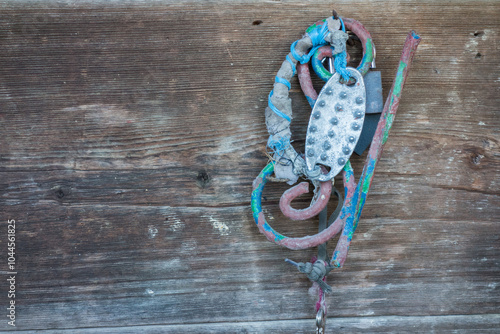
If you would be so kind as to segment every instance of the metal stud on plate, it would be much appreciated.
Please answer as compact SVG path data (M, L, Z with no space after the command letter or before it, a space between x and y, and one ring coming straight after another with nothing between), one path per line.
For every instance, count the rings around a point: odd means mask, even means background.
M360 136L366 109L366 93L363 78L360 72L348 66L349 75L356 81L351 86L340 82L340 74L336 73L329 79L322 89L310 117L306 138L306 163L308 172L312 175L319 168L318 164L329 167L329 174L321 174L318 179L322 181L330 180L341 171L352 153Z

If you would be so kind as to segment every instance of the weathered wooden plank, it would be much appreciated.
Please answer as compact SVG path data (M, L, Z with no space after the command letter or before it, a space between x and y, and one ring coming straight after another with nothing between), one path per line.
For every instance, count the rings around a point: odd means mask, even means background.
M290 45L310 23L329 14L332 5L295 2L190 2L82 3L53 1L24 4L2 2L0 73L0 205L3 216L18 220L18 328L26 330L63 329L73 332L195 332L308 332L312 327L312 304L307 295L309 284L282 261L285 256L306 261L315 250L292 252L267 243L255 228L249 208L250 183L266 162L263 150L267 139L263 113L275 74ZM337 1L334 8L344 16L358 18L370 30L377 46L377 67L382 72L384 91L388 92L407 30L416 29L423 38L387 145L345 267L331 275L335 292L330 298L330 316L341 317L328 323L331 330L379 332L458 332L498 330L500 238L498 176L500 171L498 90L500 7L496 2L459 1L453 6L441 1L390 1L380 4ZM278 230L298 236L315 233L315 223L285 221L276 206L284 185L268 185L264 210ZM303 147L309 109L297 83L293 82L294 119L292 125L296 147ZM353 167L359 172L364 159L353 158ZM306 205L311 196L305 196L296 205ZM0 329L10 329L2 321Z
M253 178L250 174L251 170L244 176L241 170L227 170L225 166L219 166L223 161L212 165L208 173L208 185L203 188L199 187L204 170L190 166L183 168L166 168L162 170L131 171L95 171L59 170L43 172L1 172L0 176L10 183L4 185L5 192L4 201L9 205L32 205L33 203L56 202L62 205L84 204L93 205L105 202L109 205L168 205L173 206L214 207L235 206L248 204L249 187ZM460 219L496 220L498 197L493 188L482 189L488 181L493 185L495 181L491 175L486 173L478 174L465 183L466 175L458 176L465 181L454 183L455 176L445 170L435 171L435 175L406 173L400 174L380 170L364 212L364 217L372 218L378 215L401 218L448 219L451 211ZM269 185L265 195L268 203L272 205L277 203L282 192L287 189L287 185ZM395 158L391 161L396 163L401 159ZM460 206L463 202L468 202L467 206ZM311 200L309 195L303 200ZM436 202L444 204L436 206Z
M307 292L310 282L282 261L286 257L302 260L312 255L311 251L290 252L268 243L255 230L247 207L211 208L136 207L96 205L91 208L86 205L61 206L54 204L32 206L18 221L19 279L19 299L30 301L18 307L19 328L59 328L99 326L130 325L145 325L157 322L166 323L220 321L247 321L307 318L311 316L311 304ZM479 313L495 313L499 306L497 279L500 273L497 252L498 235L491 234L490 222L366 219L355 238L347 266L331 275L331 281L335 288L331 316L436 315ZM310 228L300 226L295 233L311 233Z
M414 316L402 317L398 316L378 317L336 318L329 320L328 325L332 332L353 333L389 333L393 332L402 333L471 333L498 333L500 315L478 315L452 316ZM269 332L276 333L311 333L311 327L310 320L288 320L284 321L244 322L228 322L224 323L159 325L124 327L112 327L85 329L57 330L41 330L36 332L41 334L60 333L67 333L82 334L93 333L97 334L108 333L133 334L139 331L146 334L169 333L182 333L187 332L196 334L219 333L265 333ZM25 331L17 331L21 333L29 333Z

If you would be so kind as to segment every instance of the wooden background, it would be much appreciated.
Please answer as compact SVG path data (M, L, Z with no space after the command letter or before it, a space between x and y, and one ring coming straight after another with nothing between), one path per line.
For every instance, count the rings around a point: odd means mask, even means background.
M67 1L0 1L0 205L1 211L0 256L0 331L13 330L7 323L7 219L17 220L16 330L26 333L155 333L311 333L314 329L314 305L307 293L311 283L282 260L287 257L306 262L316 250L292 251L271 244L258 232L250 211L251 182L268 161L264 154L267 137L263 114L275 75L294 40L299 39L308 25L331 14L332 5L343 16L360 20L371 33L377 48L377 66L383 75L384 97L390 88L407 32L414 28L422 38L385 151L378 169L345 266L328 277L335 291L329 298L328 333L447 333L498 333L500 329L499 131L500 33L500 4L496 1L334 1L192 1L108 1L83 2ZM316 233L316 221L294 222L284 219L276 205L286 185L272 184L266 188L264 210L274 227L293 236ZM303 149L309 107L294 78L292 94L295 116L292 127L296 149ZM364 157L353 157L353 164L358 176Z

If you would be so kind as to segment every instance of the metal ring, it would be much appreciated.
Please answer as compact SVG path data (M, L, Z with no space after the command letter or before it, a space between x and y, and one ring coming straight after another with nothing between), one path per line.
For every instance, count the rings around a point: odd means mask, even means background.
M316 323L317 333L324 333L324 332L326 325L326 315L323 309L324 308L320 308L317 313L316 316Z
M357 68L358 71L364 76L372 65L375 58L375 48L370 34L360 22L356 20L348 18L343 18L346 28L354 33L359 38L362 43L363 51L363 57ZM324 66L321 60L325 57L332 57L332 52L331 48L320 48L315 53L311 60L312 65L315 72L322 80L327 81L332 75Z

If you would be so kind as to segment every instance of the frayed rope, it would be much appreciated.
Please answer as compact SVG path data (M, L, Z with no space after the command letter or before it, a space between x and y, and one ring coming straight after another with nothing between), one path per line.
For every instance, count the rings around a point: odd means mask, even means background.
M268 140L267 145L274 153L276 156L281 157L284 153L286 149L290 146L290 142L289 138L270 135Z
M340 74L345 81L348 81L350 78L349 71L346 69L347 65L347 54L345 50L340 53L336 55L335 56L334 65L336 72Z

